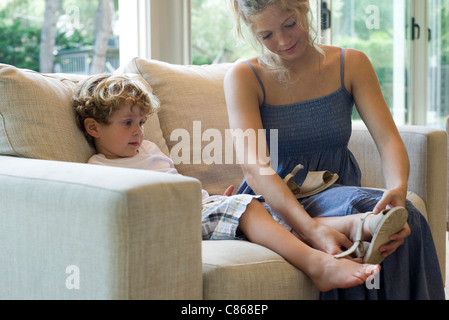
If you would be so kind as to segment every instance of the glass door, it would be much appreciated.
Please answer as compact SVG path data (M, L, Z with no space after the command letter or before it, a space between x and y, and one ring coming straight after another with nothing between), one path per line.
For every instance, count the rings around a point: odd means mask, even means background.
M369 0L325 0L325 6L331 9L331 29L325 42L338 46L357 49L363 51L371 60L378 75L385 98L397 124L405 124L426 125L441 128L445 127L446 119L449 115L449 0L379 0L374 3ZM357 113L353 118L358 119Z
M449 116L449 0L428 0L428 7L429 34L428 41L428 59L429 63L428 68L428 97L427 120L428 125L441 128L445 128L446 117Z
M411 92L411 48L412 44L410 27L411 15L411 0L377 0L374 5L372 0L333 0L327 2L327 6L331 11L331 29L329 42L333 45L360 50L369 57L377 73L383 93L397 124L404 124L409 122L412 96ZM354 121L360 119L357 113L354 113Z

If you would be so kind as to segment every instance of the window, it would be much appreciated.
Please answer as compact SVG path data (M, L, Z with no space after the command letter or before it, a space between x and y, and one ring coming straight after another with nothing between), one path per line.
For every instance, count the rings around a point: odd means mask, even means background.
M159 60L175 64L191 64L190 49L190 0L118 0L119 4L120 27L118 28L120 35L120 55L121 65L128 63L132 58L136 57Z
M327 5L331 8L332 18L330 42L334 45L361 50L370 58L378 75L384 95L397 124L411 124L428 125L443 128L445 124L445 119L449 114L449 93L448 89L449 67L449 0L379 0L374 3L369 0L328 0Z
M119 50L118 37L116 31L118 2L113 0L2 0L0 4L0 63L4 63L41 72L56 72L86 74L115 70L119 65Z
M444 127L445 119L449 114L449 0L430 0L428 6L428 28L430 32L428 36L428 93L427 124L440 128Z
M228 6L229 1L217 0L191 0L191 29L192 63L197 65L227 62L233 62L240 58L248 58L256 55L256 52L250 43L237 41L235 36L232 33L234 23L230 8Z
M410 44L405 37L405 24L407 12L405 6L398 1L384 0L377 1L375 6L368 0L332 0L330 4L332 13L331 36L331 43L338 46L357 49L365 53L370 59L378 76L384 96L394 115L396 122L405 123L408 116L407 100L409 100L409 91L405 87L411 81L405 77L410 77L410 58L406 51Z
M192 64L208 64L224 62L234 62L239 59L252 57L258 54L252 45L250 40L249 31L244 28L246 42L242 42L237 40L235 35L232 33L234 22L229 5L229 1L219 0L191 0L191 38ZM311 1L312 13L315 17L317 10L316 1Z

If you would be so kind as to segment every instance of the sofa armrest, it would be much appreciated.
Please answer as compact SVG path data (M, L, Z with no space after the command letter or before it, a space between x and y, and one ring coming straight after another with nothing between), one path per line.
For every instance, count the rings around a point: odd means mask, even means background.
M0 262L1 284L0 299L202 299L201 228L201 186L198 180L182 176L138 170L0 156L0 256L7 257Z
M399 126L399 131L409 154L410 162L409 190L416 194L424 201L426 209L426 216L433 234L441 265L444 271L445 251L447 192L447 135L445 131L423 126ZM381 167L381 160L377 149L366 127L361 124L354 124L353 131L349 147L356 157L362 171L362 185L366 187L379 188L385 188Z

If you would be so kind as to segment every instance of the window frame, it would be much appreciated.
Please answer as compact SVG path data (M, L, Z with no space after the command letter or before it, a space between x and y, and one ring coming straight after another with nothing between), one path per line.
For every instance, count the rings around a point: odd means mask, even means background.
M121 65L128 63L132 58L136 57L159 60L175 64L191 64L190 33L190 0L119 0L120 40L120 55Z

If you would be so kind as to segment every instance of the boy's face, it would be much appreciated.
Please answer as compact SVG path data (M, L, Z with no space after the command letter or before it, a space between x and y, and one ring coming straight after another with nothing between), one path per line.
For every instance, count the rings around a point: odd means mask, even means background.
M137 106L129 103L123 105L119 110L115 111L109 119L108 124L102 124L95 121L96 131L93 133L88 132L94 137L97 150L97 152L103 154L106 158L111 159L125 158L132 157L138 154L138 150L142 143L144 136L144 125L147 119L147 116L142 114L141 109ZM87 129L88 124L86 124Z

